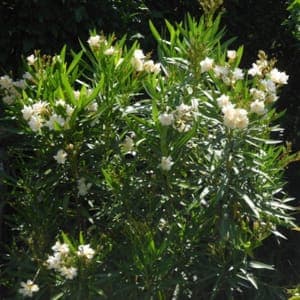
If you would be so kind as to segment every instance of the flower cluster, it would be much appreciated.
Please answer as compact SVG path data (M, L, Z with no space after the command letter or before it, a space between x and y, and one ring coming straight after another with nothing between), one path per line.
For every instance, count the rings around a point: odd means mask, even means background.
M207 57L203 60L200 63L201 74L202 73L212 71L215 77L222 80L226 85L231 86L235 85L237 81L242 80L243 80L245 75L242 69L241 69L237 67L232 68L231 63L235 61L237 54L235 50L228 50L227 55L228 59L228 63L224 65L219 65L215 63L214 59Z
M92 249L89 244L83 245L78 245L78 251L75 253L72 252L67 244L57 241L51 249L53 250L53 255L49 255L45 263L46 267L50 270L52 269L59 273L63 278L71 280L77 276L78 270L74 265L75 261L76 261L76 257L85 259L86 260L91 260L95 254L95 250Z
M258 115L264 115L266 111L266 104L272 103L278 99L277 91L282 85L287 84L288 78L289 76L284 72L280 72L277 68L273 68L274 62L268 60L264 52L260 51L258 55L258 59L247 72L247 74L253 77L251 88L247 91L250 100L249 109L250 112ZM222 80L225 85L233 87L238 80L244 80L245 74L243 70L236 67L232 68L232 63L237 59L237 52L234 50L228 50L227 53L228 62L225 62L225 65L219 65L215 64L214 59L207 57L200 62L201 73L210 72L214 77ZM236 108L234 104L229 100L229 96L223 94L216 99L218 105L222 111L224 119L224 125L232 129L246 129L249 123L248 112L245 108ZM246 106L247 102L242 106Z
M20 95L18 88L23 89L26 85L25 79L18 80L13 82L12 78L7 75L5 75L0 77L0 88L3 94L2 98L3 102L9 105L13 104Z
M243 129L247 127L249 122L248 116L248 112L245 109L235 108L234 103L233 105L229 99L229 96L223 94L219 97L217 99L217 103L218 105L221 109L224 115L224 125L232 129Z
M147 73L151 73L158 74L160 71L160 63L154 63L154 61L152 60L148 60L141 49L135 49L131 60L131 63L134 68L137 72L146 71Z
M44 101L39 101L30 105L25 105L21 111L24 119L28 122L28 124L32 131L38 132L43 128L41 127L46 127L50 130L55 130L57 125L61 128L67 126L69 120L74 110L74 108L70 105L65 103L65 101L61 99L56 100L55 107L50 107L49 103ZM32 102L32 99L27 99L31 102Z
M178 105L174 111L170 112L167 111L162 113L158 116L158 119L162 126L168 126L173 125L174 128L179 132L186 132L190 130L191 129L193 120L197 118L198 106L198 100L194 98L194 99L191 100L191 105L188 105L182 102L179 106Z

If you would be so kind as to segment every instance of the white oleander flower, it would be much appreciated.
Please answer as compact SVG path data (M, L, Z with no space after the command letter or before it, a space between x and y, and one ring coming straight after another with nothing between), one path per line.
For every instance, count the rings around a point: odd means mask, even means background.
M276 86L274 82L272 80L268 79L264 79L260 81L264 89L269 93L277 94L276 93Z
M253 101L250 105L250 111L259 115L263 115L265 112L265 106L264 102L257 99L258 100Z
M27 121L29 120L34 113L34 111L32 107L31 106L27 106L25 105L21 111L24 119Z
M125 142L121 143L121 148L122 146L123 151L127 153L133 151L134 147L134 141L131 137L127 136L126 136L124 141Z
M109 56L115 54L116 51L114 47L112 46L110 47L104 51L104 55L108 55Z
M15 81L14 80L13 85L18 88L23 89L26 87L26 81L24 79L20 79L20 80Z
M87 245L79 245L78 248L77 255L80 257L84 257L90 260L94 257L95 253L95 250L91 248L89 244L85 244Z
M228 106L223 109L224 117L224 125L232 129L243 129L247 127L249 123L249 120L247 115L247 111L243 109L238 109Z
M27 60L28 65L34 65L34 64L37 60L37 58L33 55L35 54L32 54L30 55L26 58Z
M216 65L213 69L214 71L215 76L218 78L222 78L224 80L228 75L229 71L228 67Z
M251 67L248 71L248 74L254 77L255 76L262 76L262 72L260 67L255 63L252 63L252 69Z
M237 56L237 54L236 50L228 50L227 53L227 58L230 60L235 60Z
M266 96L265 92L261 90L255 88L251 88L250 91L251 96L255 99L262 100L264 100Z
M5 76L1 76L0 79L0 86L4 89L11 89L13 86L13 80L7 75L3 75Z
M268 93L265 99L266 103L272 103L278 100L279 97L275 94L277 93L270 93L269 95Z
M19 292L22 296L27 297L32 297L33 295L33 293L35 293L39 291L39 286L36 284L31 280L27 280L26 282L21 282L21 289L20 287Z
M191 112L192 110L191 106L187 105L183 103L180 104L180 105L176 107L176 113L178 118L185 118L185 117L189 118L191 116Z
M133 55L135 58L141 59L145 59L146 56L144 55L143 50L139 49L135 49Z
M62 256L60 252L55 252L53 256L51 256L49 255L47 260L46 261L46 265L48 269L52 269L56 270L60 269L61 265L61 260Z
M232 79L235 81L239 80L243 80L244 78L244 74L243 70L239 68L235 68L232 73Z
M154 60L147 60L149 61L145 61L143 66L145 71L149 73L151 73L158 74L160 71L160 63L156 63L156 64L152 61Z
M206 72L212 69L213 68L214 60L214 59L207 57L205 59L200 62L201 72L202 73Z
M25 72L22 77L24 80L29 80L29 81L33 80L33 76L28 72Z
M69 251L69 246L65 243L61 243L58 241L56 241L55 245L50 248L54 251L54 252L59 253L63 255L64 255L68 254L70 250Z
M164 155L161 159L160 168L164 171L170 171L172 167L172 165L175 163L172 160L171 156L165 157Z
M159 122L164 126L168 126L172 125L174 121L174 117L173 113L169 113L163 112L165 113L160 114L158 118Z
M73 114L74 110L74 109L71 105L67 104L66 107L66 112L68 117L69 115L69 117Z
M28 124L32 131L36 132L40 130L42 128L43 124L43 120L38 115L35 115L31 116L31 117L28 123Z
M243 129L247 127L249 123L248 114L246 110L244 109L236 109L236 119L235 124L236 122L236 128L241 129Z
M143 71L144 69L144 62L145 56L142 50L140 49L135 49L133 55L132 60L131 58L131 63L135 70L139 72Z
M15 96L11 95L5 95L2 99L2 100L5 104L10 105L14 103L15 101Z
M85 178L81 178L77 181L78 187L77 185L78 189L78 195L81 196L86 196L84 195L88 194L88 192L92 185L91 183L87 183L85 182Z
M70 280L74 279L77 275L77 268L71 267L68 268L68 267L63 266L59 271L61 275L65 277L65 278Z
M98 109L98 103L95 101L91 102L87 107L87 110L91 112L96 112Z
M222 109L227 106L230 105L231 105L231 103L229 99L229 96L223 94L216 99L218 106Z
M55 103L56 107L57 106L65 107L66 105L66 103L64 99L57 99Z
M65 151L61 149L62 150L58 150L57 154L54 156L53 157L57 162L59 164L64 164L66 160L67 156L67 153Z
M271 70L270 75L270 79L275 83L281 85L286 85L289 78L289 77L285 72L281 72L276 68L275 68Z
M159 63L155 63L151 70L152 73L156 74L160 73L161 69L161 64Z
M43 101L39 101L35 103L32 106L32 108L34 112L34 114L41 114L45 111L46 111L48 104L47 102Z
M45 123L45 127L46 125L50 130L54 130L55 126L55 124L59 124L62 128L65 124L66 120L61 116L54 113L54 114L50 116L49 120Z
M87 42L92 50L96 50L99 49L101 44L106 44L107 42L104 37L102 37L98 35L93 35L95 36L91 36L87 41Z

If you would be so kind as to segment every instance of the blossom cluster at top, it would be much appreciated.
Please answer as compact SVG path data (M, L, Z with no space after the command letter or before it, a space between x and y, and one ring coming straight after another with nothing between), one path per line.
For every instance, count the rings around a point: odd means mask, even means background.
M135 71L140 72L144 71L148 73L152 73L157 74L159 73L161 68L160 63L154 63L154 61L148 58L141 49L135 49L132 56L131 61L131 63ZM112 46L108 46L108 42L104 36L96 35L92 35L94 36L90 36L87 42L92 50L96 52L103 48L103 54L108 56L113 55L118 51ZM120 58L116 65L118 67L125 60L122 58Z
M246 73L253 78L251 87L248 92L250 95L251 102L249 106L249 112L259 115L263 115L266 111L266 105L272 103L278 99L277 92L278 88L287 83L289 76L284 72L280 72L277 68L273 68L274 63L273 60L269 61L263 51L260 51L258 56L259 58ZM234 87L237 82L245 79L246 75L242 69L236 67L232 67L232 63L236 60L237 54L235 50L229 50L227 53L228 63L222 66L215 63L214 59L207 57L200 62L201 73L209 72L214 78L219 79L226 85L229 86ZM217 104L220 108L223 114L224 125L232 129L243 129L247 128L249 123L248 112L245 108L245 103L242 108L236 108L234 103L230 100L229 95L223 94L217 98Z

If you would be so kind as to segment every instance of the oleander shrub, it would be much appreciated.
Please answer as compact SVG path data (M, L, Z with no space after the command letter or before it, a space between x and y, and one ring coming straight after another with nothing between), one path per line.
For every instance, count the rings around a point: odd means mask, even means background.
M281 229L293 227L291 200L283 189L283 170L294 158L277 137L283 131L277 123L282 114L273 108L283 86L287 84L289 75L278 70L273 59L260 50L256 61L244 69L239 67L244 47L231 48L230 40L221 42L224 32L219 28L220 16L213 20L203 17L198 21L188 15L183 22L173 25L166 20L166 35L162 36L151 21L149 26L158 44L158 61L153 60L150 53L144 53L137 41L128 47L125 37L118 39L113 35L106 36L93 30L87 43L81 42L82 51L69 51L73 58L70 62L66 61L67 46L56 56L47 56L37 51L26 58L26 71L20 81L4 75L0 79L2 101L5 109L2 122L13 137L7 148L8 161L7 172L2 174L2 181L8 188L5 197L11 212L6 221L12 234L11 241L6 246L0 281L5 288L5 299L18 299L24 297L40 299L276 299L284 296L284 290L269 283L268 276L277 267L258 260L256 252L270 235L281 241L284 236Z

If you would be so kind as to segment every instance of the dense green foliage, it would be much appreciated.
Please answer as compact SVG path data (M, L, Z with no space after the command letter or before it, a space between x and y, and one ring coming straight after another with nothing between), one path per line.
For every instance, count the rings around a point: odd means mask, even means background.
M224 33L219 28L220 17L213 21L202 18L197 21L188 16L184 22L176 25L166 22L167 33L164 39L151 21L150 28L158 44L158 56L161 64L154 64L149 53L145 56L136 42L128 48L125 38L106 37L93 32L88 41L90 49L83 43L81 52L73 52L71 62L66 61L66 47L57 56L47 56L36 53L27 58L27 71L21 81L14 81L6 76L1 77L2 96L5 113L4 121L17 141L7 147L10 174L2 177L9 191L6 195L7 204L12 210L8 223L14 235L7 249L1 283L7 287L7 299L16 299L17 295L37 295L35 299L72 299L170 299L234 299L241 296L250 299L283 298L284 290L278 285L269 283L274 266L258 261L257 251L268 237L284 238L280 228L295 226L288 212L294 209L287 204L292 200L283 190L282 171L292 158L278 139L272 139L272 133L283 131L277 124L279 115L273 107L277 94L287 82L289 76L275 68L275 61L260 52L255 65L244 71L239 67L244 47L232 50L230 41L221 42Z
M0 5L1 23L0 41L1 49L0 58L1 74L13 69L15 77L22 72L21 56L27 57L35 49L42 49L41 53L56 54L65 43L76 52L80 51L79 39L85 44L89 36L89 29L94 28L105 33L115 32L119 38L127 34L126 44L130 48L137 38L145 50L151 51L152 57L157 57L156 44L148 25L148 20L152 19L159 32L163 31L163 36L169 37L163 18L169 19L171 23L183 20L184 14L188 11L195 16L199 16L201 12L197 1L118 1L114 0L100 1L78 1L70 0L48 1L31 1L2 1ZM238 38L232 42L232 47L237 48L241 44L245 45L244 55L241 59L241 66L249 67L256 58L257 51L261 49L278 59L278 68L286 71L290 76L288 86L283 89L280 100L275 104L277 111L287 110L285 117L280 119L285 131L280 133L280 138L291 142L291 151L297 151L300 147L300 134L298 129L300 125L299 84L299 49L297 40L299 9L298 1L246 0L248 1L225 0L222 22L226 27L226 31L222 38L224 42L234 36ZM260 274L268 281L280 286L289 286L300 282L299 270L300 262L298 247L299 233L295 231L286 231L289 241L278 243L277 239L270 237L261 246L254 250L255 256L271 265L276 265L277 271ZM15 138L15 123L6 120L4 125L9 131L0 130L3 145L21 145L26 154L25 163L32 158L32 143L22 134ZM11 223L11 216L16 212L12 204L7 205L8 200L5 196L0 205L0 234L7 244L11 244L11 233L20 230ZM5 168L7 179L12 180L27 170L15 168L16 156L19 162L25 158L2 148L0 153L1 159L4 163L0 168ZM298 183L300 178L299 163L294 162L283 167L288 182L285 188L294 196L299 197L300 191ZM93 72L93 67L80 64L81 71L73 78L82 76L81 72L90 77ZM40 212L40 217L36 224L40 224L55 211L55 200L51 211ZM145 233L150 228L144 228L145 238L141 242L145 243L153 238L153 232ZM57 231L48 232L48 246L53 244ZM5 192L10 193L11 186L2 184L0 188ZM133 92L145 95L144 85ZM3 229L3 209L8 218ZM37 185L34 175L27 179ZM73 57L67 50L67 62ZM59 219L59 215L50 220L54 223ZM272 137L278 137L278 133L272 133ZM133 99L139 99L140 95L135 95ZM45 231L49 224L44 224ZM137 228L126 228L133 231ZM74 83L74 89L79 86ZM78 138L82 138L83 131Z

